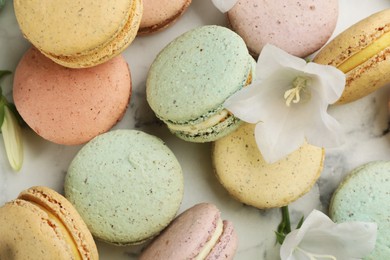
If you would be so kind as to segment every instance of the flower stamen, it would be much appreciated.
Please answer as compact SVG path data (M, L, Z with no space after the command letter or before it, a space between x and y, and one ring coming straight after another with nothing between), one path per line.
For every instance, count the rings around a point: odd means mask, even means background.
M315 254L302 249L303 248L297 247L295 248L297 249L307 256L310 260L314 260L325 259L337 260L337 258L335 256L331 255L319 254Z
M303 91L307 86L308 79L304 77L300 76L297 76L292 83L292 88L288 90L284 93L284 98L286 101L286 105L289 106L291 105L291 102L296 103L294 104L299 103L300 99L301 101L301 97L300 93L302 89Z

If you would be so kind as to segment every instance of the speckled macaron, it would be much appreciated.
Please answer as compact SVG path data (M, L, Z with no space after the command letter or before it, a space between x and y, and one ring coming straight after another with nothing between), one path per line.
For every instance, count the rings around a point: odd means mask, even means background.
M390 259L390 238L389 234L390 230L390 161L373 161L354 169L342 182L334 193L330 205L329 213L332 220L339 223L351 221L359 221L376 222L378 229L377 238L375 248L365 259Z
M90 232L82 219L70 202L65 199L62 195L47 187L39 186L35 186L21 192L17 199L11 201L0 207L0 259L35 259L50 260L54 259L65 260L73 259L94 260L99 260L97 248Z
M212 25L199 27L184 33L169 44L161 51L151 65L147 78L146 87L147 101L154 112L168 127L174 134L185 140L193 142L206 142L213 141L229 133L238 127L241 121L229 113L223 106L226 99L252 81L254 77L254 71L255 62L249 54L245 44L239 35L224 27Z
M310 190L319 177L323 167L324 155L324 149L306 144L305 144L285 158L271 164L265 162L256 144L254 133L254 129L255 125L249 124L244 124L234 132L216 141L213 146L212 152L213 164L217 177L221 183L234 198L241 202L261 209L279 207L285 206L302 196Z
M140 26L138 31L138 35L145 35L157 32L162 30L173 24L175 22L183 15L191 3L191 0L143 0L143 12L141 21Z
M180 165L173 153L159 138L136 130L114 130L98 136L85 145L77 154L70 164L65 180L65 195L78 211L95 237L106 242L119 245L139 244L155 236L171 222L180 206L183 195L183 177Z
M86 0L80 1L72 0L68 1L50 0L33 0L27 1L15 0L14 3L15 14L20 28L24 36L38 49L44 54L55 62L67 67L75 68L90 67L100 64L114 57L122 52L133 40L137 33L141 19L142 11L142 0L129 0L101 1L98 3L92 0Z
M233 259L238 245L238 238L231 221L221 219L221 214L217 207L210 203L200 203L188 209L182 213L165 229L163 233L154 240L141 254L140 260L151 260L158 259L162 260L175 259L203 259L207 260L226 259Z
M131 79L128 65L121 54L107 62L91 68L79 69L71 69L58 65L43 55L35 48L30 48L21 59L15 71L13 90L13 98L18 111L26 123L41 137L57 144L74 145L85 143L97 135L105 132L112 128L122 117L126 111L131 94Z
M332 34L336 26L338 15L338 0L317 0L319 1L305 0L294 1L284 0L265 1L261 0L239 0L230 11L228 11L227 15L231 28L243 38L252 54L258 56L264 45L268 43L276 46L295 56L304 57L314 52L319 49L325 44Z

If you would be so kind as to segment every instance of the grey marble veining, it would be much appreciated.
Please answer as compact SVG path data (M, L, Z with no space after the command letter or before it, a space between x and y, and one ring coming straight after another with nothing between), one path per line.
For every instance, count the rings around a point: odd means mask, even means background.
M174 25L165 31L150 36L138 37L123 54L128 62L132 74L133 93L131 101L123 119L114 128L136 128L157 136L164 140L177 156L183 168L185 183L185 193L180 212L199 202L212 202L221 209L223 218L231 220L235 225L240 241L236 259L262 259L271 260L278 259L279 246L275 242L274 231L279 223L281 217L279 209L259 210L242 204L232 199L216 179L211 167L210 144L197 144L185 142L171 135L164 125L156 118L146 103L145 92L145 80L150 65L157 53L168 43L177 36L190 29L205 24L226 25L225 17L214 8L209 0L194 0L187 13ZM324 169L318 182L308 194L290 205L293 224L297 223L300 217L309 213L315 207L326 212L331 195L342 179L352 169L367 162L375 160L390 160L390 144L388 107L389 85L374 93L351 104L330 107L330 112L341 124L346 137L345 142L341 147L327 150ZM24 129L25 153L25 161L22 171L18 173L13 173L8 165L3 147L3 141L0 137L0 205L16 197L20 191L34 185L46 185L60 192L63 192L63 181L68 165L81 146L66 147L47 142L28 129ZM0 11L0 69L14 70L23 53L30 45L22 36L18 28L13 12L12 1L8 1L5 8ZM352 24L374 12L390 7L389 0L340 0L340 15L334 36ZM117 247L97 241L101 259L119 260L136 259L141 247ZM7 97L12 98L12 77L8 77L2 84Z

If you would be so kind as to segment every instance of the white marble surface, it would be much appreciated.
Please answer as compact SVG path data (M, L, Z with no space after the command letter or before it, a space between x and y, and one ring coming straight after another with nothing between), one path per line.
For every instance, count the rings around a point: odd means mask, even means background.
M239 247L235 259L279 259L278 253L279 247L275 242L274 232L280 220L280 213L279 209L261 210L246 206L232 199L218 182L211 169L210 144L197 144L184 142L171 135L163 125L157 121L146 103L145 96L145 80L148 69L156 54L175 37L192 28L207 24L226 25L225 16L215 9L209 0L194 0L188 11L173 27L152 36L137 38L124 53L132 72L133 94L130 105L123 119L115 128L136 128L158 136L163 139L176 155L183 168L185 181L185 193L180 212L199 202L212 202L220 208L223 217L234 222L239 238ZM390 144L388 106L389 86L385 86L376 92L351 104L329 108L331 114L340 121L346 135L345 144L337 149L326 151L325 165L320 180L310 193L297 201L291 207L293 221L297 221L302 213L306 214L314 208L326 211L331 194L344 175L357 166L373 160L390 160ZM0 206L17 196L20 191L34 185L46 185L62 193L63 189L63 181L68 165L81 146L67 147L50 143L44 140L28 129L24 129L25 153L25 160L22 170L18 173L13 173L7 162L2 139L0 139ZM20 58L30 44L23 38L18 28L14 15L11 1L7 1L6 6L0 13L0 69L14 70ZM359 20L377 11L390 7L390 0L340 0L340 13L335 35ZM100 242L97 243L101 259L135 259L140 247L117 247ZM7 97L12 98L12 77L0 82Z

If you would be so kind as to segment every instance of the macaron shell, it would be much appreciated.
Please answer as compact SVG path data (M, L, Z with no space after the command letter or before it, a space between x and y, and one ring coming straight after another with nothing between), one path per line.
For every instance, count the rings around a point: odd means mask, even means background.
M231 28L243 38L252 54L257 57L264 45L268 43L275 45L295 56L304 57L314 52L322 47L332 34L335 28L338 16L338 0L322 0L318 1L306 0L295 1L281 0L268 1L262 0L239 0L231 10L227 14Z
M46 260L58 259L63 260L76 259L72 252L71 248L65 242L62 238L62 233L54 226L50 224L50 220L47 214L37 206L25 201L17 199L4 205L0 210L0 259L48 259Z
M390 9L385 9L366 18L353 25L341 33L330 42L314 57L313 61L320 64L331 65L337 67L348 58L362 50L371 44L383 34L390 31ZM347 73L346 87L338 102L340 104L351 102L367 95L390 81L390 46L369 60Z
M98 136L89 142L80 150L72 161L67 172L64 185L66 198L73 204L84 220L93 235L100 240L119 245L136 244L146 241L159 233L162 229L166 227L175 216L180 206L183 195L183 177L181 167L171 150L158 138L140 131L132 130L115 130Z
M55 191L46 187L40 186L35 186L21 192L18 198L27 201L35 203L41 206L57 217L67 229L74 241L83 259L97 259L99 258L97 249L93 237L82 219L71 203L64 197Z
M238 238L234 228L232 222L225 220L223 222L223 232L217 243L207 257L206 260L218 260L225 259L229 260L234 258L237 249L238 243Z
M214 26L202 26L184 33L169 44L161 51L153 62L149 71L146 84L147 100L152 109L161 120L183 124L192 121L200 121L222 109L222 105L227 98L244 86L252 67L252 60L243 41L237 34L226 28L212 25Z
M389 202L390 200L390 162L386 161L375 161L366 164L355 169L349 174L339 186L333 195L330 206L329 213L333 221L340 223L350 221L359 221L376 222L378 226L378 230L376 243L374 251L364 259L390 259L390 236L389 238L390 224L389 218L390 206Z
M121 53L132 43L136 36L138 31L141 20L143 9L142 0L134 0L131 8L130 15L122 30L109 42L95 49L85 53L77 54L72 56L54 55L41 50L42 53L57 63L63 66L71 68L86 68L95 66L108 61Z
M248 205L263 209L284 206L297 199L309 191L319 177L323 167L324 155L324 149L305 144L296 151L284 158L272 164L269 164L265 162L256 144L254 136L254 131L255 125L245 123L233 133L216 141L213 146L212 156L213 164L217 177L221 183L234 198Z
M141 19L142 7L142 2L139 0L121 0L113 2L109 1L103 2L97 5L94 1L38 1L22 1L18 0L14 2L15 13L20 27L25 37L35 46L49 57L59 60L74 58L71 64L61 63L71 67L90 66L102 63L120 52L118 48L124 47L124 43L118 44L118 39L124 40L123 35L130 33L131 37L127 37L126 42L130 43L135 36ZM76 64L87 56L94 56L103 49L109 53L103 56L101 52L94 59L95 64ZM129 27L129 24L134 24L137 28Z
M139 35L152 33L163 29L175 22L187 9L191 3L191 0L143 0L143 12L141 21L138 33Z
M120 120L125 112L131 95L131 81L129 68L124 58L119 56L101 65L85 69L71 69L63 67L53 62L44 56L36 48L31 48L26 53L17 66L14 79L13 96L17 110L28 125L38 134L48 140L59 144L72 145L84 143L101 133L106 132Z
M182 213L164 230L140 256L140 260L165 259L194 259L200 252L204 244L210 239L216 228L217 222L220 218L220 212L214 205L207 203L200 203L188 209Z

